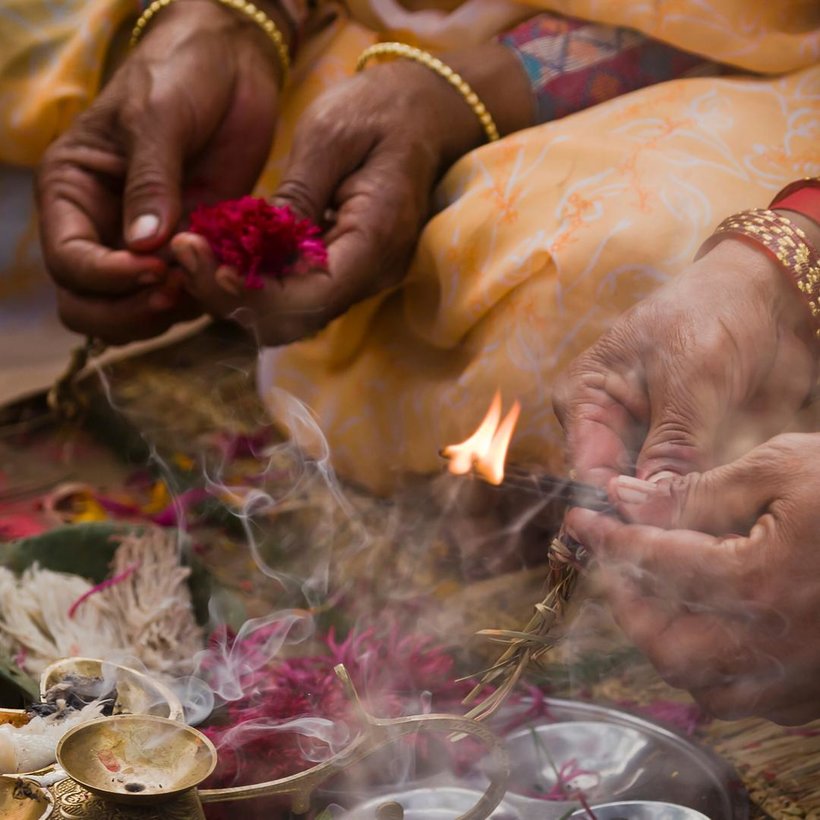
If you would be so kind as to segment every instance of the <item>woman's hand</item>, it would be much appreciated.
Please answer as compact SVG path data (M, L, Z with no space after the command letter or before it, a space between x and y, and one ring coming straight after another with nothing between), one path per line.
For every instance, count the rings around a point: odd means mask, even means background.
M566 434L570 460L580 479L603 486L611 476L631 473L644 480L665 473L682 474L727 462L783 430L809 395L814 382L816 358L809 311L788 276L764 251L742 241L725 239L670 283L626 313L602 339L575 361L555 391L555 408ZM800 223L813 239L820 239L820 228L807 220Z
M279 68L273 46L257 25L217 3L182 0L161 11L140 42L91 106L46 153L37 182L45 263L57 284L60 316L68 327L115 344L156 335L178 320L195 314L200 310L184 292L181 273L168 265L167 243L190 204L240 196L251 189L269 152L277 107Z
M580 509L571 510L566 521L572 532L596 557L606 595L624 632L645 652L663 677L676 686L687 689L706 710L724 719L756 714L784 724L800 724L820 717L820 644L816 638L820 605L820 509L816 500L820 483L820 433L779 435L736 461L711 471L653 484L629 476L613 479L608 489L626 522Z
M324 93L306 112L297 127L292 155L274 200L321 224L331 223L325 237L329 253L328 269L266 282L263 290L245 291L234 271L217 265L204 238L183 233L174 240L173 249L188 272L191 291L210 312L224 316L231 315L251 329L263 345L283 344L316 332L351 305L401 281L431 208L431 196L436 182L447 166L485 140L479 121L456 90L429 69L408 59L373 66ZM486 45L465 54L444 58L472 85L492 113L502 133L526 126L533 112L528 82L515 57L500 45Z

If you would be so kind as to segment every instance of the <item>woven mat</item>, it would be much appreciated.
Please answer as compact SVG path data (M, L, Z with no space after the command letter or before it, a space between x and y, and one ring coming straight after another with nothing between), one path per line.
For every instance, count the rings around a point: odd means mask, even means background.
M311 551L299 550L301 563L333 550L329 569L332 589L343 590L350 620L382 617L386 611L398 620L405 618L464 648L462 664L474 672L493 657L496 649L471 637L483 627L517 628L528 618L533 603L542 598L543 570L527 564L532 552L502 536L487 544L489 517L476 526L473 504L458 504L458 491L441 479L432 488L429 481L410 482L401 496L387 502L350 487L344 488L362 528L352 532L348 549L340 527L351 527L348 515L340 517L321 486L284 525L310 534ZM119 363L106 370L104 389L95 376L84 385L91 402L85 425L109 450L124 460L123 471L143 462L153 453L168 458L180 453L193 455L216 435L254 433L264 422L264 413L254 391L253 367L256 351L250 343L230 329L218 325L168 350ZM706 721L698 728L698 738L736 766L762 816L820 819L820 723L794 731L759 720ZM602 609L579 592L568 641L549 671L555 695L582 696L601 702L647 704L659 699L688 702L687 694L668 688L624 643ZM249 615L268 613L272 604L285 605L279 586L261 578L240 540L219 536L206 543L203 554L215 573L244 594ZM110 481L112 469L107 455L104 466L92 458L72 465L73 477L93 484L102 470ZM496 556L492 566L475 559L479 554ZM562 674L569 668L583 670L577 675ZM357 536L364 530L369 534L366 544ZM504 501L496 512L503 519ZM480 577L482 565L491 577Z

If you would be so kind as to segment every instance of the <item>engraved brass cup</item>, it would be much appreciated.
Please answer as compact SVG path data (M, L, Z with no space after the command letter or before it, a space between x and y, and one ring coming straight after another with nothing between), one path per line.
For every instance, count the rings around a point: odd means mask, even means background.
M195 787L213 771L218 756L210 741L197 731L178 722L146 715L121 715L85 723L69 731L58 745L57 756L64 773L90 792L112 802L146 806L170 799ZM441 714L421 715L391 719L374 718L365 711L344 666L337 666L336 672L356 710L360 731L347 747L327 760L309 769L275 781L223 789L201 790L197 794L202 803L223 802L282 796L289 798L293 812L298 814L308 812L312 795L322 783L401 737L420 732L440 732L477 738L489 749L491 758L485 770L490 779L488 788L474 807L461 816L460 820L484 820L503 800L509 775L509 760L503 743L488 729L470 718Z
M210 740L200 732L177 721L150 715L118 715L81 724L68 731L57 745L57 761L71 778L93 794L116 803L148 805L167 801L199 785L213 772L217 762L217 752Z

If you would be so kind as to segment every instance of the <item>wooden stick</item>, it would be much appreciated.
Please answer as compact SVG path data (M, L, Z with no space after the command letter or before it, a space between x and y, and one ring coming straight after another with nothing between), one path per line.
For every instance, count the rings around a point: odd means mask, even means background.
M512 466L505 468L504 479L500 487L520 489L540 496L546 500L562 501L571 506L576 506L603 512L614 512L613 508L609 501L606 491L584 483L544 473L537 473Z

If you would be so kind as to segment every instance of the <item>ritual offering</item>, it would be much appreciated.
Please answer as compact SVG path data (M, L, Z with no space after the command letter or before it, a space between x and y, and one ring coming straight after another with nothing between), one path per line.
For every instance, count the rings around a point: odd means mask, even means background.
M478 634L507 646L492 666L482 675L479 684L466 696L465 703L474 705L468 715L480 720L488 718L500 709L530 665L543 660L557 644L556 630L561 623L570 598L576 586L585 556L579 545L574 543L562 528L552 540L549 547L544 600L535 604L533 615L520 630L486 628ZM572 503L601 511L609 509L606 496L596 489L569 479L528 472L506 466L507 453L520 413L520 404L516 401L502 420L502 396L497 391L485 416L474 433L463 442L445 447L440 453L447 461L447 469L453 475L479 478L490 487L500 487L508 483L517 490L534 495L543 506L556 501L564 505ZM489 696L479 700L481 694L489 691Z
M103 716L107 704L100 701L96 701L80 709L72 708L65 704L55 709L53 713L44 716L37 714L21 727L8 724L0 725L0 774L12 774L37 771L54 763L57 744L64 734L74 727L83 723Z
M243 279L247 289L262 289L266 278L296 275L316 267L320 268L327 264L327 248L320 237L321 229L309 220L300 218L287 206L274 206L262 198L246 196L239 199L197 208L190 216L190 231L206 238L219 263L233 267Z
M182 716L182 707L174 694L159 682L126 667L86 658L71 658L56 663L46 669L41 677L41 698L24 711L6 710L0 714L0 774L16 774L33 772L50 766L56 761L56 750L62 738L72 730L89 722L116 715L160 714L178 721Z

